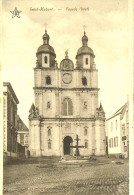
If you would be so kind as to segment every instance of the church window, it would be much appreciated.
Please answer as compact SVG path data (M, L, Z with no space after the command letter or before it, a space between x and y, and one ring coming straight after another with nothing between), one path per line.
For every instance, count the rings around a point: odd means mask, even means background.
M66 98L63 100L62 111L62 112L64 116L73 115L73 107L72 102L70 98Z
M51 128L53 127L47 127L48 129L48 136L52 135L51 134Z
M85 148L88 148L88 142L89 141L85 140Z
M82 83L83 85L87 85L87 81L86 77L83 77L82 79Z
M51 134L51 129L48 129L48 136L52 135Z
M47 64L48 60L46 55L44 58L44 63Z
M51 107L51 106L50 102L47 102L47 109L50 109Z
M52 148L52 144L50 138L48 141L48 149L51 149Z
M50 76L47 76L46 79L46 84L49 85L51 84L51 80Z
M88 131L86 127L84 130L84 135L87 135Z
M86 65L88 65L88 58L85 59Z

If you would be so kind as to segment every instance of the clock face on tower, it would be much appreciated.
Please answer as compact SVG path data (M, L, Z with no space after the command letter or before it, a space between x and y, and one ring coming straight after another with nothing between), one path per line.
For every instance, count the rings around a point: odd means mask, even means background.
M71 83L72 79L72 75L68 73L66 73L63 75L63 79L62 79L65 84L67 84Z

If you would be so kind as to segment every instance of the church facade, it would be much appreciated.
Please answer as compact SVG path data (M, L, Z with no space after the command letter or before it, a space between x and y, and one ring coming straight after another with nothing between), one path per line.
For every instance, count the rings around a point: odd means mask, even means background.
M75 148L69 146L76 146L76 135L78 135L79 141L79 145L84 147L79 149L81 155L87 156L92 154L99 155L105 155L105 114L102 105L98 105L98 94L99 90L98 85L98 72L94 60L95 56L93 50L88 45L88 38L85 32L82 38L82 46L78 50L76 57L76 66L68 56L68 52L65 52L65 58L60 63L59 68L56 59L56 55L53 47L49 43L50 38L46 30L43 39L43 44L38 49L36 54L37 58L36 66L34 69L34 86L35 104L32 104L29 115L29 148L31 156L52 156L75 155Z

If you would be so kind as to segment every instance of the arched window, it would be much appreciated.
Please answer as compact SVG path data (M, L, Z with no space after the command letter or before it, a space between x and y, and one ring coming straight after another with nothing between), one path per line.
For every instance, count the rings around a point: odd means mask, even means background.
M84 135L87 135L88 131L86 127L84 130Z
M51 149L52 148L52 144L50 138L48 141L48 149Z
M47 64L48 60L47 56L45 56L44 59L44 63Z
M88 65L88 58L85 59L86 65Z
M87 85L87 81L86 77L83 77L82 79L82 83L83 85Z
M62 113L64 116L73 115L73 107L72 102L70 98L65 98L63 101Z
M46 79L46 84L49 85L51 84L51 80L50 76L47 76Z
M85 140L85 148L88 148L88 142L89 141Z
M48 128L47 126L48 130L47 133L48 131L48 136L52 135L51 134L51 128L53 127L48 126Z
M50 109L51 107L51 106L50 102L47 102L47 109Z
M48 136L52 135L51 134L51 129L48 129Z

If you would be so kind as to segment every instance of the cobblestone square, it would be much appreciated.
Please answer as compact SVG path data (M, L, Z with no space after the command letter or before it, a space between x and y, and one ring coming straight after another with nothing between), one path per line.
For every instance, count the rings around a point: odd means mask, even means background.
M39 162L34 163L28 162L19 164L7 165L4 166L4 184L3 195L17 195L21 194L26 195L119 195L117 194L125 195L129 195L129 181L128 160L124 160L114 159L116 160L109 159L105 161L100 159L99 161L86 164L74 165L68 165L62 164L58 162L48 161Z

